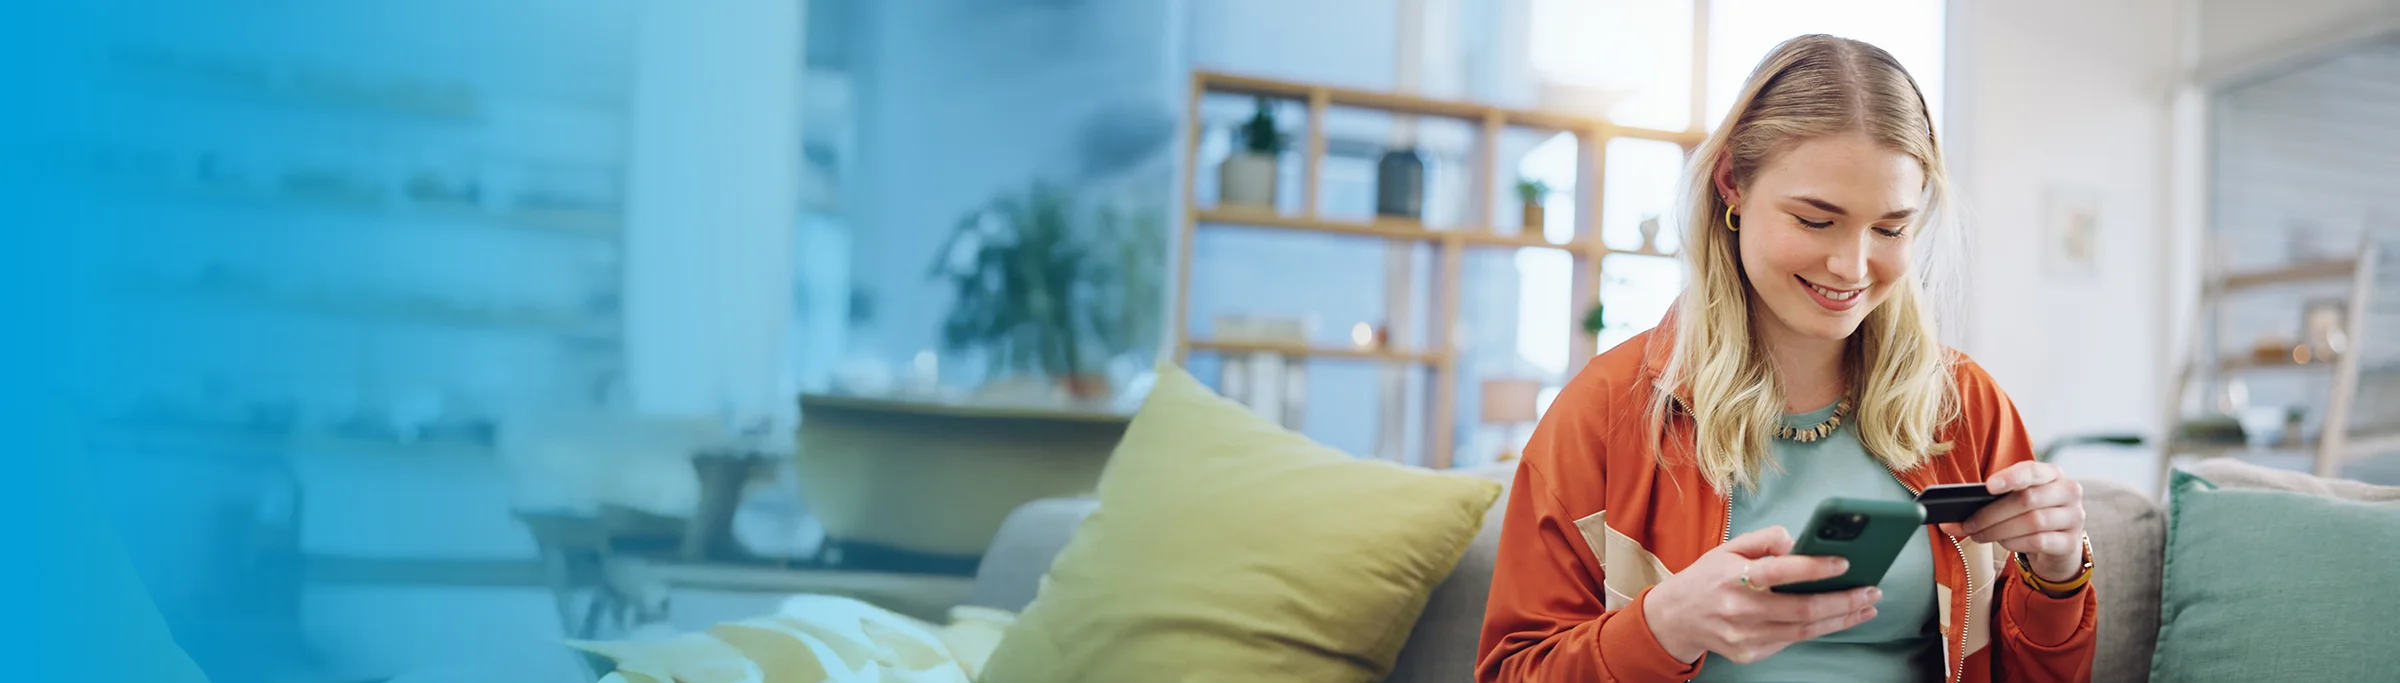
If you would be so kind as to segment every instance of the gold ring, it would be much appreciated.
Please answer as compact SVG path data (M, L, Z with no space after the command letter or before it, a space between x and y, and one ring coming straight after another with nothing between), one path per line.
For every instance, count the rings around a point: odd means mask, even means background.
M1742 586L1750 590L1762 592L1767 590L1767 587L1753 582L1747 577L1751 566L1755 564L1755 559L1744 565L1739 577L1739 581Z

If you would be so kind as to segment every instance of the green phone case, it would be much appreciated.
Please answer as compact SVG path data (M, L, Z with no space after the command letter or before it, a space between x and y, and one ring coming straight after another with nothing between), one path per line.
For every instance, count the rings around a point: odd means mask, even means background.
M1924 508L1912 500L1874 500L1834 497L1821 502L1795 544L1792 555L1840 556L1849 560L1849 569L1841 576L1822 580L1777 586L1772 590L1785 593L1821 593L1877 584L1913 535L1923 533ZM1863 520L1864 525L1852 539L1828 538L1823 535L1827 527L1844 520Z

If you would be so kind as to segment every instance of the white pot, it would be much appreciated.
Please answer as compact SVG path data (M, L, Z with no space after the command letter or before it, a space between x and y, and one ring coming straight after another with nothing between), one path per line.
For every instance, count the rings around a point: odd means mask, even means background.
M1278 161L1275 155L1244 151L1229 155L1220 166L1220 204L1271 208L1275 205L1278 169Z

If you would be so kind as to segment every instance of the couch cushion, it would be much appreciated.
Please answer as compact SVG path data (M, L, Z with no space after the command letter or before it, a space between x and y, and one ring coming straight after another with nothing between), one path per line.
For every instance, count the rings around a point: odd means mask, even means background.
M1480 530L1449 576L1435 588L1386 683L1448 683L1472 679L1483 612L1489 593L1506 492L1487 510ZM1009 516L983 561L967 604L1020 612L1033 600L1039 579L1084 519L1100 505L1096 499L1052 499L1028 503ZM1514 462L1461 470L1459 473L1508 484L1514 477ZM2139 672L2148 669L2148 632L2143 637ZM2151 595L2155 594L2155 552L2152 548ZM2155 602L2150 603L2153 631L2155 626ZM2151 521L2163 526L2153 509Z
M1201 671L1218 680L1375 681L1387 676L1433 589L1452 571L1502 487L1493 481L1353 458L1280 428L1215 395L1178 368L1161 364L1158 383L1100 477L1099 503L1058 556L1020 620L1008 630L982 674L985 683L1176 680Z
M1035 500L1019 507L1005 518L990 547L982 558L965 604L1021 613L1035 597L1039 581L1085 519L1100 503L1094 498Z
M2162 575L2161 624L2151 674L2156 680L2375 680L2400 670L2400 648L2391 647L2387 580L2400 562L2400 503L2343 500L2281 490L2222 488L2195 474L2177 471L2170 486L2170 522Z
M2218 487L2286 491L2336 499L2359 501L2400 501L2400 487L2372 485L2356 481L2318 477L2306 473L2265 467L2229 458L2217 458L2197 462L2189 467L2190 472Z
M2092 671L2095 681L2136 681L2145 679L2150 668L2159 618L2160 563L2166 529L2164 512L2147 496L2131 488L2101 480L2087 480L2083 482L2087 532L2095 553L2093 585L2099 596L2098 641Z
M1500 500L1488 508L1480 530L1449 576L1435 588L1386 683L1453 683L1473 680L1484 610L1489 594L1505 506L1505 489ZM1462 474L1498 481L1505 487L1515 476L1515 460L1494 465L1458 470Z

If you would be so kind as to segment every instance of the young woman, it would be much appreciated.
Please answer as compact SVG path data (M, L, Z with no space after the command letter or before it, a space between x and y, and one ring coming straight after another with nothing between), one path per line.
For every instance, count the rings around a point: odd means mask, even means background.
M1947 178L1927 108L1913 80L1887 52L1859 41L1806 35L1780 45L1754 70L1726 120L1692 157L1685 253L1691 284L1662 325L1597 357L1560 393L1528 445L1509 499L1480 646L1479 681L2087 680L2097 613L2079 485L2035 457L2012 403L1981 368L1938 342L1932 295L1946 268L1928 257L1927 239L1943 238ZM1983 482L1999 499L1965 522L1928 527L1905 548L1879 585L1811 596L1771 592L1773 586L1836 576L1846 569L1839 558L1791 556L1792 536L1823 497L1906 499L1931 484Z

